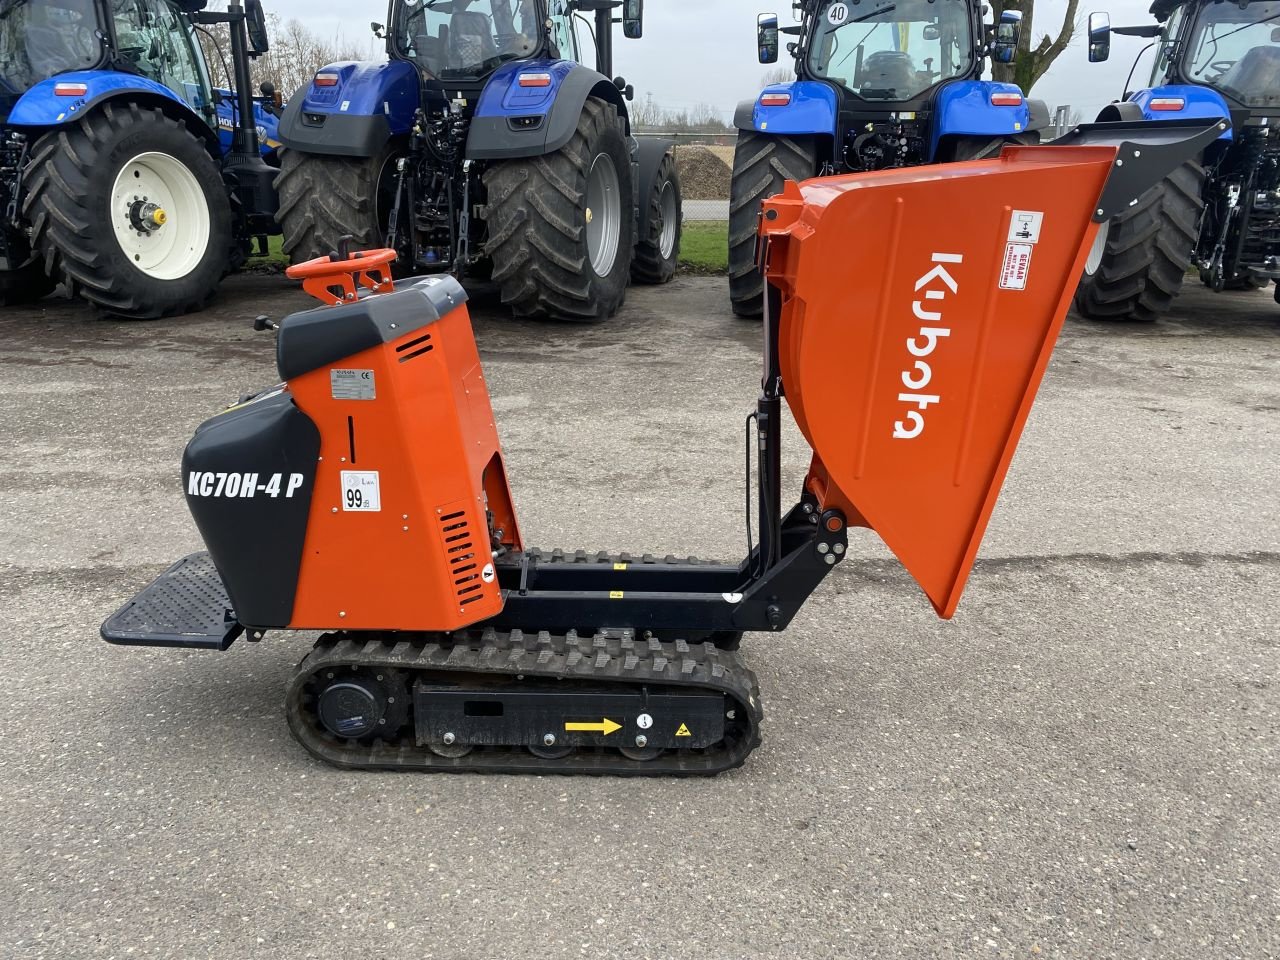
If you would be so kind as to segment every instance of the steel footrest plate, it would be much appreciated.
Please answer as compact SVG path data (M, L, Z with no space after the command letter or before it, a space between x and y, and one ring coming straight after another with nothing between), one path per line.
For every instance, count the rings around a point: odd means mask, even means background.
M209 555L203 552L187 556L174 564L103 623L101 633L104 639L114 644L197 648L226 650L243 629L237 620L220 577Z

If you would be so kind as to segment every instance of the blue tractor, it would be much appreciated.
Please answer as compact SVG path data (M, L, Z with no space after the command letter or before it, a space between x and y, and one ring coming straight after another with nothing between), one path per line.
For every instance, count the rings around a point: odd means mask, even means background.
M272 165L275 118L271 96L256 100L250 94L249 60L268 48L260 0L235 1L223 12L204 12L204 0L0 0L0 195L5 207L0 237L0 302L11 304L39 299L60 283L112 316L146 319L187 313L209 301L222 277L250 254L254 240L263 250L267 234L277 233ZM236 92L214 89L195 31L206 25L226 25L230 40Z
M621 78L611 79L613 11L622 6L623 35L636 39L642 35L642 0L415 0L391 0L387 26L373 25L386 40L389 62L337 62L319 70L308 87L292 98L280 122L281 170L277 183L284 249L296 263L328 254L346 244L397 249L403 272L444 272L492 280L515 315L589 321L614 315L631 280L661 284L674 275L681 228L680 189L670 144L631 137L627 103L633 91ZM595 70L582 64L573 19L585 13L594 14Z
M783 180L989 157L1009 143L1037 143L1050 118L1043 103L1025 99L1017 85L981 80L986 61L1012 62L1021 26L1021 13L1005 10L995 25L985 23L986 5L978 0L796 0L797 25L780 28L776 14L762 14L758 20L758 60L770 64L779 59L779 33L797 38L786 47L795 64L796 79L768 85L755 99L741 102L734 117L738 133L731 191L729 237L730 296L735 315L758 318L764 281L756 265L757 220L762 201L781 190Z
M1133 206L1113 217L1091 250L1076 295L1076 308L1096 320L1154 320L1169 309L1190 267L1212 290L1260 288L1280 279L1280 0L1155 0L1150 9L1158 23L1111 29L1107 14L1092 14L1089 23L1089 60L1097 62L1109 57L1111 33L1149 38L1157 51L1149 88L1125 92L1123 99L1105 107L1099 120L1159 120L1219 116L1231 124L1203 154L1182 165Z

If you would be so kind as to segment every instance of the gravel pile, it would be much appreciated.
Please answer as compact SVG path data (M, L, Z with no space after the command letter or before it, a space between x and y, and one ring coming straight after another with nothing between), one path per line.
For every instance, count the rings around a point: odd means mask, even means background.
M731 168L722 158L705 146L677 146L674 151L684 200L728 200L730 196Z

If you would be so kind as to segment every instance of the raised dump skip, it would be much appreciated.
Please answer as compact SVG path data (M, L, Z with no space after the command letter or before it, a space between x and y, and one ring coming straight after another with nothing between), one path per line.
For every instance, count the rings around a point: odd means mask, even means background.
M1128 202L1121 194L1103 195L1110 176L1125 162L1124 148L1113 142L1096 146L1008 148L996 159L789 183L784 192L766 203L762 230L768 250L767 275L782 294L777 329L779 366L787 400L814 453L807 486L826 508L842 509L851 520L874 529L922 586L940 616L954 613L1106 204ZM1143 151L1128 144L1130 162Z

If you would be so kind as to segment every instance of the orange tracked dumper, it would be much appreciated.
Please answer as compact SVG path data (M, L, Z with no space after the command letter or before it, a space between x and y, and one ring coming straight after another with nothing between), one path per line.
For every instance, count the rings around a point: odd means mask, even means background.
M285 318L276 341L281 382L201 424L183 455L183 489L208 551L183 558L107 620L102 635L113 643L226 649L241 632L258 641L270 630L324 630L289 682L285 712L296 738L318 758L345 767L662 775L710 774L739 765L758 743L761 706L756 680L737 652L744 633L781 631L847 551L851 527L879 533L945 618L954 612L1091 244L1101 224L1222 131L1218 121L1091 125L1047 147L1008 147L998 159L826 178L791 185L762 206L759 256L766 283L762 389L748 443L756 449L757 541L737 564L526 549L522 540L462 287L449 277L391 283L388 250L333 257L292 268L327 305ZM783 511L779 450L783 398L814 453L798 501Z

